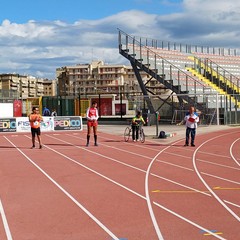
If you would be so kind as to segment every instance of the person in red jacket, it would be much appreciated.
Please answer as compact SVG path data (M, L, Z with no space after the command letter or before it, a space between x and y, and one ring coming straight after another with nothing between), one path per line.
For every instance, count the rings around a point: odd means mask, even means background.
M32 108L32 112L29 116L29 120L31 128L32 140L32 149L35 148L35 136L37 135L38 140L39 144L39 148L41 149L42 148L41 135L40 124L43 120L42 116L39 113L39 109L38 107L34 107Z
M98 118L99 118L97 106L97 102L95 101L93 101L92 104L92 106L87 109L86 117L87 119L87 142L86 146L88 147L89 145L91 130L91 128L93 128L94 138L94 145L97 146L98 146L97 141L97 136Z

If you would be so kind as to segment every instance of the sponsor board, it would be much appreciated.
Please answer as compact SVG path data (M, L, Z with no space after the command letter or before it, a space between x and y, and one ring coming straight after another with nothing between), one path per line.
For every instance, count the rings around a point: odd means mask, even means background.
M43 117L43 121L41 123L41 131L45 132L49 131L60 130L81 130L83 129L82 122L82 117L76 116L58 116L56 117ZM0 132L30 132L31 130L30 123L28 117L19 117L15 118L4 118L0 119Z
M30 123L28 119L28 117L19 117L17 118L16 119L16 124L17 132L30 132L31 130ZM43 117L43 122L42 120L41 125L40 127L42 132L49 131L53 131L54 129L54 117Z
M0 119L0 132L16 132L16 122L15 118L2 118L4 119Z
M82 117L76 116L62 116L58 117L54 117L54 130L82 130Z

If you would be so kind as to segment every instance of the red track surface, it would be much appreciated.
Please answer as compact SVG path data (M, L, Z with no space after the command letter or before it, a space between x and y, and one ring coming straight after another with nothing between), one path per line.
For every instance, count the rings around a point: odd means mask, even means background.
M240 238L240 132L236 127L227 131L221 131L198 135L196 141L196 147L183 147L184 138L165 146L160 140L147 139L145 143L124 142L122 137L103 133L99 133L99 147L85 147L86 132L80 132L43 133L42 137L44 145L44 149L30 149L31 143L30 134L0 134L0 239L31 240L108 240L116 239L135 240L147 240L164 239L169 240L228 239L236 240Z

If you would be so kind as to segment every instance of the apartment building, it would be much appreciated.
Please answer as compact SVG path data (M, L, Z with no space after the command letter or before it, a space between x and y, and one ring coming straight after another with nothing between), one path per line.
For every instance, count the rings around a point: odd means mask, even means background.
M88 64L79 64L75 66L67 66L56 69L56 73L58 81L58 94L62 96L74 96L83 95L106 94L116 94L120 93L127 94L136 94L141 92L137 79L133 70L131 66L120 65L106 64L102 61L94 61ZM158 94L164 89L162 85L156 81L148 81L150 77L144 71L140 72L140 73L143 80L149 88L154 88L153 93Z
M44 79L43 82L44 93L42 94L45 96L57 96L57 82L56 80L52 80Z
M45 95L45 94L53 96L56 91L56 81L46 80L30 76L15 74L0 74L0 80L1 98L25 99L33 97L39 97ZM47 87L47 91L44 90L46 90L44 86L46 85Z

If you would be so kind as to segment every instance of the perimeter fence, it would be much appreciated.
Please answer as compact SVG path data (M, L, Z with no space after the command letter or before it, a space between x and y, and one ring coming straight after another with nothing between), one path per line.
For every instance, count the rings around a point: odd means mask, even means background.
M184 97L188 96L173 94L168 95L160 94L162 95L143 96L141 92L132 94L128 92L121 92L123 93L103 94L87 95L87 94L75 96L52 96L36 98L30 98L17 101L22 101L22 116L26 116L30 113L33 106L39 106L40 112L45 105L51 110L56 109L58 116L81 116L85 119L87 109L91 104L92 101L97 101L99 110L100 120L106 120L113 121L115 120L122 121L130 119L136 114L136 111L141 111L148 125L161 124L179 124L184 117L190 106L194 106L200 117L200 124L206 125L231 124L240 124L240 109L232 96L217 94L197 94L190 96L192 101L191 103L186 102ZM14 102L14 96L8 98L0 99L0 104L5 103ZM154 112L149 110L154 108Z
M79 115L85 118L86 110L91 104L92 101L97 101L98 105L100 118L104 119L109 118L128 119L135 115L138 110L142 111L143 116L148 120L148 124L152 125L157 123L162 124L179 124L184 117L190 106L201 106L201 108L195 108L200 117L200 124L207 125L230 124L240 124L240 110L235 102L229 96L218 94L196 94L191 96L192 103L184 102L184 95L179 95L175 94L169 95L164 95L144 96L140 93L135 94L125 93L119 93L117 94L80 95L76 97L59 98L45 97L42 98L42 105L57 109L59 115ZM154 112L150 111L151 107L149 105L149 101L152 105Z

